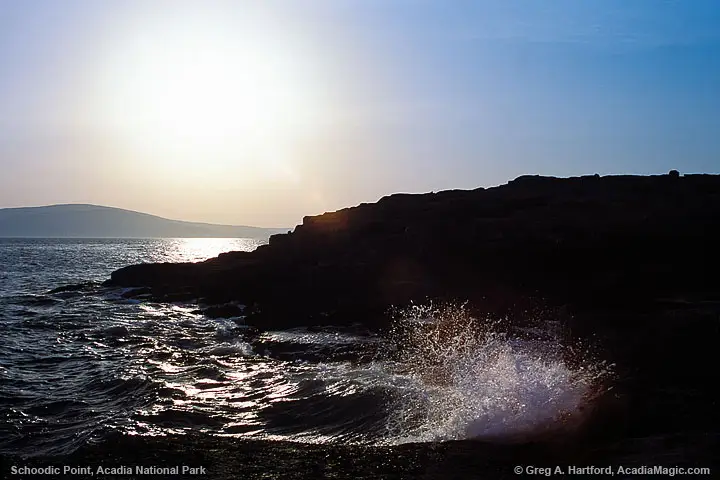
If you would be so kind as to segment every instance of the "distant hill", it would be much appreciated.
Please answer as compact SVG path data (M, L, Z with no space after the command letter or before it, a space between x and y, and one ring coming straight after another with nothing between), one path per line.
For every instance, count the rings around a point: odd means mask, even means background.
M35 207L11 208L0 209L0 237L74 237L97 238L142 238L205 237L250 238L265 239L276 233L287 232L288 229L266 228L247 226L238 226L220 225L172 220L148 214L116 208L95 205L75 204Z

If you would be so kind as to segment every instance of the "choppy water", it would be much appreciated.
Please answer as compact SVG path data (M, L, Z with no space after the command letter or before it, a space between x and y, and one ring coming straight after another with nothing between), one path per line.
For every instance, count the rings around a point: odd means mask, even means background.
M37 454L64 454L116 432L146 435L199 431L217 435L314 442L389 444L469 438L505 439L577 425L605 374L603 368L578 355L569 356L550 323L529 332L498 331L490 320L471 320L461 307L418 307L396 313L395 329L381 338L360 328L304 328L259 333L245 326L242 319L208 319L198 312L196 305L141 302L121 298L122 291L99 286L112 270L133 263L163 261L199 261L229 250L252 250L260 243L244 239L130 240L0 240L0 453ZM50 289L69 284L84 284L80 289L51 294Z

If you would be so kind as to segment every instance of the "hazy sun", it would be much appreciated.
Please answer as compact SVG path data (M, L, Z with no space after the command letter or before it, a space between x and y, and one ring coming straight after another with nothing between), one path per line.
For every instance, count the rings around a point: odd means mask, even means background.
M123 143L142 154L167 159L187 168L216 168L231 165L242 165L245 170L260 169L286 162L280 158L289 156L293 142L312 127L319 108L309 68L300 54L266 29L234 28L227 23L189 14L185 16L159 17L130 31L111 57L102 88L101 114Z

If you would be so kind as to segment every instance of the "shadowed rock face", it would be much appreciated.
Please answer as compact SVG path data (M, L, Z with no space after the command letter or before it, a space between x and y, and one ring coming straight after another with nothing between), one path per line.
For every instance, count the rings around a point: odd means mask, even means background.
M236 300L253 306L248 313L260 327L361 321L381 327L388 305L433 299L467 299L479 309L507 313L533 305L527 298L541 298L546 305L568 304L574 312L590 309L637 306L664 297L712 292L720 282L714 272L720 262L717 246L720 242L720 175L666 175L561 178L524 176L499 187L418 195L400 194L384 197L380 201L304 219L292 233L271 236L270 243L250 253L234 252L197 264L149 264L126 267L111 274L110 285L151 287L156 299L202 298L215 303Z

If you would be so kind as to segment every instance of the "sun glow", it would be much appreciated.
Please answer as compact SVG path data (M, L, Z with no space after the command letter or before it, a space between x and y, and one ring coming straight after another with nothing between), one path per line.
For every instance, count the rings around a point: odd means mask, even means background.
M289 40L266 26L242 28L223 18L187 12L187 15L154 18L142 25L136 25L117 47L103 76L99 106L103 117L119 143L133 154L159 162L169 162L193 173L214 170L214 174L239 173L248 176L263 174L292 177L291 158L294 145L315 128L321 107L317 94L317 86L306 56L300 55Z

